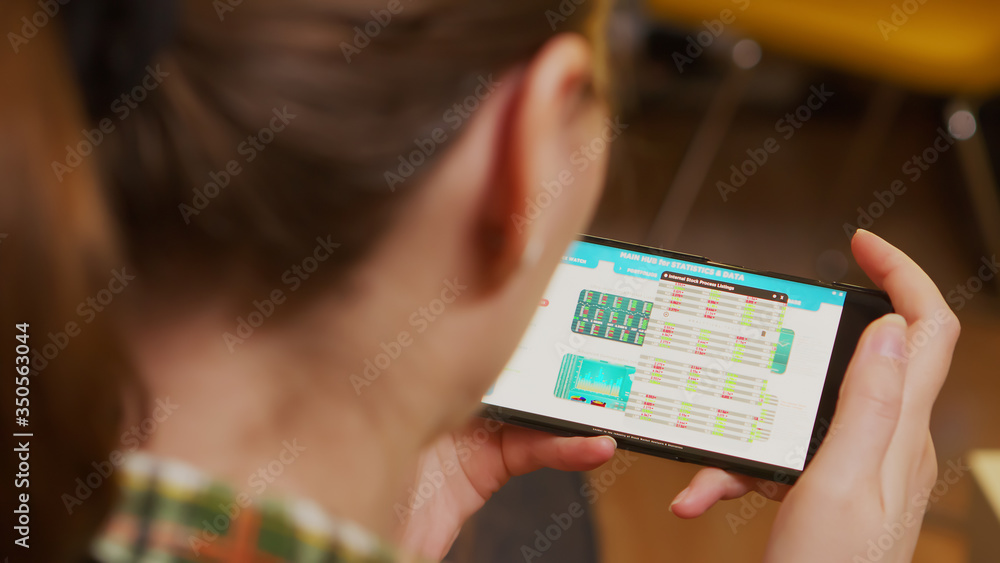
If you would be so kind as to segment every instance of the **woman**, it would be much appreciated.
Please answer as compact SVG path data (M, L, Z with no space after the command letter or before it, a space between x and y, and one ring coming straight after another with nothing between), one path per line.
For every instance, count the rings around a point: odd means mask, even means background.
M608 118L600 28L606 4L541 0L338 2L318 0L165 1L88 13L85 0L62 22L31 0L10 0L0 10L5 28L21 31L4 57L2 195L3 329L31 335L29 445L8 437L8 451L31 449L29 492L31 559L48 561L193 559L396 560L443 557L466 519L512 476L544 467L585 471L608 461L616 446L611 438L563 438L471 418L481 396L509 357L564 249L590 218L603 182L604 157L585 170L528 225L518 222L546 183L570 168L571 154L602 132ZM927 426L931 407L947 371L959 326L932 283L911 260L875 236L861 231L852 242L856 258L875 283L889 291L898 311L869 327L849 368L833 430L802 479L786 494L767 553L771 561L841 561L865 555L869 541L894 530L882 561L909 560L924 509L918 493L933 483L937 468ZM753 480L705 468L671 505L675 515L695 518L718 500L738 497L755 487ZM427 474L445 474L419 508L400 511ZM935 337L905 345L928 322L936 323ZM102 23L101 14L117 14L124 22ZM370 367L381 352L393 362Z

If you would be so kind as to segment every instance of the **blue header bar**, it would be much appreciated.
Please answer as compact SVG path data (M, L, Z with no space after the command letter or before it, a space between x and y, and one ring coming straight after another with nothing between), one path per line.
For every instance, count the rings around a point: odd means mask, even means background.
M616 273L659 282L663 273L668 272L682 274L787 294L789 306L814 311L824 303L842 307L847 296L844 291L727 269L711 265L701 264L574 240L563 259L564 264L596 269L601 261L612 263Z

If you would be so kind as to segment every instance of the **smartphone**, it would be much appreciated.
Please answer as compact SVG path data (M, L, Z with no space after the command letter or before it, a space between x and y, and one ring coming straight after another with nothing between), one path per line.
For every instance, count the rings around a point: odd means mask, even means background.
M829 428L843 376L862 332L869 323L894 310L885 292L835 282L831 283L716 263L707 258L588 236L571 244L556 271L523 338L503 372L483 398L484 416L564 435L611 435L623 449L714 467L790 484L804 471Z

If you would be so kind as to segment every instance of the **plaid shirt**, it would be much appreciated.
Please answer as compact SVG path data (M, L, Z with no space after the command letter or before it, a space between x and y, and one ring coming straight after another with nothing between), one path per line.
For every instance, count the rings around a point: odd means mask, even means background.
M123 495L102 534L93 544L92 555L98 561L109 563L160 563L183 561L258 563L285 561L302 562L374 563L412 561L355 524L331 519L313 503L299 500L258 499L207 478L195 469L179 463L160 460L143 454L130 455L123 467L119 480Z

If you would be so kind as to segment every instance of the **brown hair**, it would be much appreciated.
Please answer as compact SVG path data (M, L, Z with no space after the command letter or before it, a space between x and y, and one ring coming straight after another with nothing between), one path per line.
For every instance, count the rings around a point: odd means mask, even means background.
M419 145L441 126L450 140L461 133L462 112L448 114L482 83L527 60L556 32L585 32L599 3L551 0L379 1L260 0L217 11L221 2L183 1L173 42L150 65L151 76L135 97L107 108L109 129L93 160L55 174L51 163L67 161L67 147L80 140L80 130L101 125L86 122L56 32L44 30L16 56L5 52L0 159L0 216L9 238L0 242L0 290L3 297L2 334L9 334L15 323L31 322L31 344L36 350L75 319L77 305L106 285L113 269L127 263L147 285L163 291L251 291L274 285L284 270L310 252L319 236L341 244L322 271L327 285L371 247L448 142ZM114 487L100 487L69 517L59 495L72 490L117 444L127 381L124 356L109 315L100 315L31 378L32 490L45 498L32 505L33 531L59 534L60 542L33 543L32 552L43 561L78 558L113 502ZM16 0L0 8L3 29L17 29L21 17L38 9L32 0ZM411 159L412 175L404 164L415 149L425 153L423 166ZM12 386L3 385L0 401L14 403ZM243 282L235 289L227 284L235 277Z
M430 165L415 166L412 177L402 164L438 126L454 138L450 109L470 96L482 82L531 57L555 31L580 31L588 11L584 6L567 22L552 26L545 12L559 9L557 0L323 2L315 0L245 2L220 20L210 2L185 2L176 44L159 60L168 75L110 142L105 166L127 234L126 249L130 262L145 269L167 260L174 270L178 260L212 264L196 283L203 284L224 265L252 268L251 278L270 283L315 245L315 237L328 235L342 245L333 257L335 265L323 270L335 273L363 254ZM294 115L294 121L249 162L253 149L246 140L271 123L276 111ZM214 189L225 181L223 172L233 160L244 170L224 188ZM444 150L444 144L435 144L428 161ZM392 5L402 7L398 15L387 12Z
M14 432L32 435L23 437L4 432L5 467L18 469L25 477L15 478L3 509L8 516L27 494L27 521L16 515L14 524L4 527L7 550L20 550L9 536L15 526L27 524L31 560L64 560L84 550L94 529L113 502L113 487L107 487L77 507L71 519L60 499L61 493L74 491L75 479L93 471L90 463L105 458L116 442L121 416L125 363L111 331L111 319L104 316L85 328L73 311L106 282L118 254L111 224L90 162L81 163L78 173L59 182L49 164L64 159L66 143L78 136L84 127L77 90L68 71L68 58L56 29L41 29L25 47L0 50L0 60L6 79L0 82L0 176L3 182L0 196L0 299L0 332L3 342L5 371L16 371L15 380L0 385L0 396ZM20 31L24 15L31 16L39 7L29 0L17 0L0 6L0 27ZM30 357L31 371L19 358ZM26 426L14 425L17 418L25 419Z

